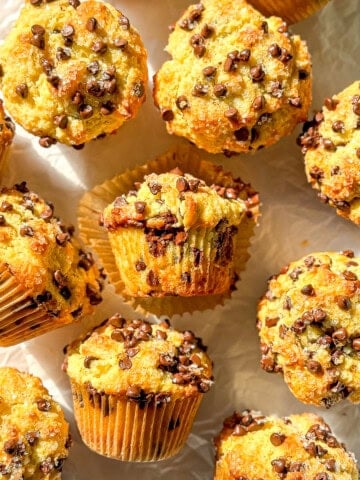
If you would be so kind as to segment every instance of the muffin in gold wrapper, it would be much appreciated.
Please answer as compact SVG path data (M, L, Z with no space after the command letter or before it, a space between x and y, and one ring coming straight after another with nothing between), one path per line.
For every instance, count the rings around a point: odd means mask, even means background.
M100 454L123 461L154 461L164 459L176 454L184 445L189 434L203 394L208 391L212 383L212 363L201 341L190 331L181 332L171 328L167 320L154 325L142 320L127 321L117 314L82 338L75 341L67 347L64 368L70 379L73 395L75 417L82 439L88 447Z
M261 367L268 372L280 372L291 391L299 400L305 403L328 408L346 398L354 403L360 403L360 324L358 312L360 299L359 289L360 269L360 259L350 250L342 252L328 252L312 253L284 267L279 274L271 277L267 291L260 301L258 307L258 326L262 352Z
M81 248L73 234L73 228L67 228L54 214L53 206L28 189L24 181L10 189L4 187L0 193L0 346L9 346L29 339L77 320L93 311L94 306L101 301L100 293L102 281L101 272L97 269L91 254Z
M222 431L215 440L216 454L216 462L214 480L252 479L277 480L282 477L291 480L357 480L359 477L355 458L335 436L322 418L312 413L297 414L281 418L274 416L265 416L258 412L247 410L241 412L236 412L231 416L225 419Z
M251 186L223 171L221 167L202 160L192 147L181 147L129 172L123 174L95 188L83 197L80 203L79 216L80 231L85 241L94 248L117 290L126 298L152 312L169 315L197 309L211 308L211 301L215 306L228 296L248 257L247 251L259 211L259 198ZM100 216L109 233L98 224ZM201 301L201 296L206 296L206 300Z
M20 372L14 368L6 367L0 367L0 406L1 414L0 437L0 475L2 479L45 480L60 480L63 464L68 456L68 451L71 445L71 438L69 432L69 426L60 405L52 399L47 390L42 384L40 379L27 373Z
M248 0L253 6L265 15L270 16L275 15L280 17L291 24L298 22L312 15L326 5L330 0Z
M92 0L72 3L68 0L38 1L27 0L21 10L17 21L0 48L0 63L2 70L0 81L7 108L13 119L29 132L40 137L39 144L44 147L49 147L58 141L75 147L118 130L122 124L136 115L145 98L147 79L146 51L138 33L126 16L109 3Z
M6 116L3 107L3 103L0 99L0 175L2 174L6 161L7 154L10 146L12 142L14 135L14 129L15 131L14 125L10 118Z

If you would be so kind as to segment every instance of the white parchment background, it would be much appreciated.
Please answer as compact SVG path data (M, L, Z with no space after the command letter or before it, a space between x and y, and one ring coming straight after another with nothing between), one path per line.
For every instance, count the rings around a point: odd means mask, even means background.
M301 153L295 142L300 126L293 135L282 140L276 145L254 155L230 158L203 154L251 183L260 192L263 205L262 217L251 248L252 257L231 301L216 310L175 318L172 323L179 328L190 328L203 338L215 363L215 386L205 397L192 432L184 449L173 459L153 464L122 463L104 458L90 451L82 444L73 419L68 381L61 369L63 346L83 331L117 311L132 317L134 313L107 287L105 300L93 318L81 324L64 328L18 346L0 350L0 364L18 367L40 376L51 393L62 405L71 424L74 444L64 468L63 480L165 479L178 480L212 479L214 461L212 439L221 428L223 418L235 409L252 408L281 415L313 410L325 417L335 431L360 460L360 407L346 403L335 406L330 411L308 407L295 400L280 377L263 372L259 365L259 347L255 324L257 299L265 292L267 278L288 262L314 251L352 249L360 255L359 241L360 233L356 226L336 216L335 211L319 202L314 191L306 183ZM38 142L18 127L4 184L9 185L26 179L31 188L55 203L57 213L70 223L76 224L76 207L83 192L130 167L144 163L182 140L168 135L151 98L150 89L147 101L137 118L126 125L116 135L94 143L80 152L59 144L46 151L38 146ZM314 72L313 109L320 108L324 98L338 92L360 77L360 0L332 0L321 12L291 28L306 40L312 55ZM109 0L113 5L123 11L138 29L148 50L150 77L167 57L163 50L168 34L167 26L175 21L190 1L180 0ZM0 39L4 39L22 4L22 0L0 0Z

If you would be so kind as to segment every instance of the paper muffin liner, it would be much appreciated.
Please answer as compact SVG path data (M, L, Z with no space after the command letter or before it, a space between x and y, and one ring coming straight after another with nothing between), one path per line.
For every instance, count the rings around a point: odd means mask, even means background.
M330 1L328 0L248 0L251 5L253 6L263 14L267 16L272 16L274 15L280 17L290 24L298 22L310 16L323 7Z
M157 406L153 404L142 405L127 399L119 395L95 393L88 389L86 385L80 385L71 380L75 418L81 436L85 444L92 450L101 455L122 461L145 462L156 461L168 458L176 454L184 445L190 432L197 411L202 399L202 393L197 393L183 398L171 399L169 403L163 403Z
M136 310L144 314L151 313L157 315L165 314L169 316L200 310L212 309L221 304L231 295L231 290L223 294L193 296L135 297L128 295L113 253L107 230L99 224L100 217L106 206L113 202L115 198L132 190L134 182L142 182L145 175L152 173L160 174L171 170L177 166L182 171L204 180L208 185L217 184L224 186L230 186L234 180L231 173L224 172L221 166L202 160L198 152L194 147L181 145L143 165L119 175L95 187L84 195L80 201L78 212L79 232L84 242L90 246L99 258L108 276L110 282L114 285L116 292L123 296L124 300ZM234 269L237 278L243 270L249 257L248 250L259 213L259 205L257 193L247 184L240 195L246 203L248 209L240 226L241 234L234 236Z
M32 299L33 292L29 290L25 290L11 273L6 264L0 264L0 346L2 347L14 345L23 342L57 328L63 325L63 322L57 321L55 317L50 317L44 309L35 305Z

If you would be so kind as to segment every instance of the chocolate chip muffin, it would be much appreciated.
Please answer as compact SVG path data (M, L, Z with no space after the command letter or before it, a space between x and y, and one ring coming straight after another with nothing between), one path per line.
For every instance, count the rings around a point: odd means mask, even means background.
M284 478L291 480L355 480L359 479L355 458L333 434L330 428L321 417L310 413L297 414L282 418L262 415L258 412L246 410L240 413L235 412L232 416L225 419L222 431L215 440L216 452L216 462L214 480L230 480L235 479L244 480L257 479L276 480Z
M200 3L190 6L175 25L166 49L172 58L163 64L154 79L154 99L160 110L169 133L182 136L209 152L227 154L254 151L272 144L293 131L297 123L306 120L311 100L311 60L306 46L299 36L290 33L285 22L277 17L266 18L243 0L205 0Z
M24 182L10 189L2 188L0 195L0 346L12 345L29 339L74 321L92 312L94 306L101 301L101 274L95 265L91 253L82 249L73 236L73 227L68 228L55 216L52 204L46 202L35 193L30 191Z
M140 320L127 321L117 313L87 335L77 340L67 347L64 368L70 378L73 395L75 417L82 437L86 445L100 454L124 461L154 461L169 457L177 453L185 443L190 431L203 394L208 391L212 383L212 364L201 341L190 331L182 332L172 329L166 320L156 325Z
M2 91L7 103L7 107L14 120L30 132L40 137L40 144L47 148L57 141L78 147L92 139L114 132L126 121L134 117L145 98L145 89L147 81L146 53L139 35L126 16L107 3L91 0L82 3L78 0L27 0L13 29L9 34L0 50L0 62L2 69Z
M293 394L304 403L329 407L346 397L353 403L360 403L360 324L358 315L360 267L360 261L350 250L339 253L329 252L311 254L284 267L279 275L275 275L270 279L267 292L260 301L258 307L258 325L261 343L262 360L261 364L264 370L270 372L282 372L285 380Z
M336 209L337 214L352 221L356 224L360 225L360 115L360 81L356 81L337 95L325 99L323 110L315 114L313 121L304 124L304 131L299 140L305 159L305 168L308 181L314 189L319 190L319 199Z
M265 15L271 16L274 15L279 16L289 23L296 23L310 16L323 7L330 1L328 0L248 0L252 5Z
M14 129L15 131L14 125L10 118L5 115L3 107L3 103L0 98L0 175L2 172L6 160L6 156L9 147L12 142L14 135Z
M125 285L127 294L137 296L153 296L176 295L185 296L219 294L230 290L235 278L234 263L234 254L241 239L241 224L248 211L246 201L241 198L246 192L246 186L240 181L234 181L232 185L226 188L219 185L208 186L204 181L178 169L167 173L147 175L141 184L135 185L136 190L116 198L113 203L105 209L103 217L104 225L107 229L118 268Z
M69 426L65 419L64 414L59 404L52 399L47 390L42 384L40 379L29 374L20 372L14 368L0 367L0 409L1 413L0 434L0 474L2 479L60 480L64 461L68 456L68 451L71 445L71 438L69 432Z

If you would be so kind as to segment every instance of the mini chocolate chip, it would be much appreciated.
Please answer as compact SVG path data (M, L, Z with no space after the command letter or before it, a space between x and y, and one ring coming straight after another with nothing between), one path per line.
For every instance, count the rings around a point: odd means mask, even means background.
M3 212L8 212L13 210L13 205L7 201L5 199L0 205L0 211Z
M357 351L360 351L360 337L359 337L352 339L352 348Z
M260 27L263 31L263 32L267 34L268 32L268 23L266 21L262 21Z
M84 359L84 367L86 368L90 368L91 366L92 361L97 360L98 360L98 357L89 355L86 355Z
M334 343L342 342L348 338L347 332L345 328L343 327L340 328L333 332L332 337L332 339L336 342Z
M66 129L66 128L68 124L68 119L67 115L63 114L59 115L56 115L54 118L54 124L60 128L61 129Z
M239 52L238 59L243 62L247 62L250 58L251 53L250 49L245 49Z
M72 97L71 100L72 104L77 105L79 105L83 103L84 99L83 95L78 91L76 91Z
M278 44L274 43L269 46L268 51L272 57L279 57L281 54L281 49Z
M308 360L306 363L306 367L310 372L315 374L319 374L323 373L323 369L321 365L318 361L312 360Z
M309 73L305 70L301 69L300 68L298 74L299 80L304 80L309 77Z
M120 25L123 30L128 30L130 26L130 24L129 19L125 16L121 14L120 13L119 19L119 23Z
M280 61L285 64L289 62L293 57L294 56L284 48L281 49L281 54L279 58Z
M202 72L205 77L209 77L214 76L217 70L216 67L210 66L206 66L202 71Z
M144 95L145 91L144 84L141 82L136 82L133 87L133 91L132 89L134 95L140 98L141 97Z
M284 434L275 432L271 434L270 439L271 443L275 446L280 446L285 440L286 436Z
M211 26L207 24L204 24L201 30L200 34L206 39L210 37L214 32L214 27Z
M36 24L35 24L31 26L31 31L33 35L45 36L45 28L40 25Z
M66 286L63 286L60 290L60 295L66 300L70 299L71 297L71 293L70 289Z
M100 67L99 62L95 60L96 61L91 62L87 67L87 70L94 75L95 75L100 71Z
M148 184L148 187L151 193L154 195L158 194L161 190L162 188L161 184L158 183L154 181Z
M88 283L87 282L85 292L87 297L88 297L90 305L95 305L99 304L102 300L102 298L97 289L92 285Z
M144 271L146 268L146 264L142 261L137 261L135 265L135 267L136 271L141 272L139 271Z
M147 275L146 280L147 284L152 287L154 287L159 286L160 282L159 283L159 279L153 271L154 270L150 270Z
M79 108L79 113L81 118L83 119L87 119L93 116L93 108L91 105L85 104L81 104Z
M124 357L126 358L121 359L118 364L120 369L123 370L128 370L132 367L132 363L129 357ZM128 397L128 394L127 395Z
M360 148L357 148L356 153L356 155L359 159L360 157Z
M25 438L28 442L30 446L33 446L39 438L40 436L40 432L38 431L30 431L25 433Z
M43 35L41 35L35 34L37 35L33 35L30 39L30 43L34 46L42 50L45 48L45 40Z
M265 106L265 97L262 95L258 95L253 101L252 106L255 111L257 111L262 110Z
M26 98L28 95L28 87L26 83L22 83L22 84L17 85L15 89L16 93L22 98Z
M48 136L44 136L39 139L39 144L44 148L48 148L57 143L57 140L53 138Z
M56 270L53 275L54 280L57 286L63 286L65 283L65 277L61 272L60 270Z
M287 471L286 464L286 462L284 458L279 458L271 461L271 464L273 468L276 473L282 474Z
M227 93L227 87L223 84L216 84L213 89L214 95L217 97L222 97L226 95Z
M208 92L208 86L203 84L198 84L200 83L196 84L195 85L192 91L192 95L195 96L203 96L207 94Z
M98 23L96 19L97 18L91 17L87 20L86 25L86 29L90 32L92 32L96 30Z
M97 40L99 41L94 42L92 46L92 50L96 53L101 54L105 54L108 48L106 43L101 40Z
M339 307L344 310L349 310L351 307L351 302L350 298L342 295L340 295L336 297L336 301Z
M224 112L224 116L230 120L236 120L238 116L238 110L236 108L232 107L231 107Z
M264 79L265 75L265 73L262 67L262 65L257 65L255 66L250 68L250 75L254 83L256 82L260 82Z
M161 112L162 119L165 121L172 121L174 118L174 114L172 110L170 109L163 109Z
M340 133L338 132L343 133L345 129L345 127L344 122L339 120L336 120L336 121L332 123L332 130L335 132Z
M323 472L321 473L317 473L314 478L314 480L329 480L329 475L328 477L327 473Z
M343 277L347 280L350 281L355 281L359 278L357 276L354 272L347 270L346 270L342 272Z
M60 233L56 235L56 240L57 244L61 246L65 245L67 241L70 241L70 235L67 233Z
M301 98L299 97L292 97L288 99L290 105L295 107L296 108L301 108L302 106Z
M337 105L338 105L339 101L329 97L327 97L326 99L325 97L324 103L325 107L329 110L335 110Z
M177 106L179 110L183 110L188 107L189 107L189 104L187 98L183 95L181 96L179 96L176 100L176 106Z
M79 5L80 7L80 2L81 4L80 0L69 0L69 5L73 7L75 10Z
M6 224L6 220L4 215L0 214L0 226L4 226Z
M329 139L328 138L324 138L323 141L323 145L325 149L325 150L332 151L336 151L336 147L334 143Z
M315 295L315 291L312 285L311 284L307 284L301 288L301 293L307 296L313 296Z
M43 399L41 398L36 400L38 410L41 411L45 412L50 411L51 407L51 404L49 400Z
M109 115L112 113L116 110L116 104L109 100L101 105L100 111L102 115Z
M239 129L234 131L234 134L237 141L247 141L249 138L249 131L247 127L242 127Z
M30 4L34 6L39 6L42 2L42 0L30 0Z
M125 39L121 37L116 37L118 38L114 39L114 45L115 47L120 49L123 50L128 46L128 41Z
M189 184L185 177L179 177L176 181L176 187L179 192L183 192L189 190Z
M126 397L130 399L137 400L141 398L141 394L142 392L141 387L136 385L131 385L133 386L129 386L126 391Z
M22 226L21 224L19 231L21 236L27 236L32 237L34 236L34 232L33 228L27 225L23 224Z

